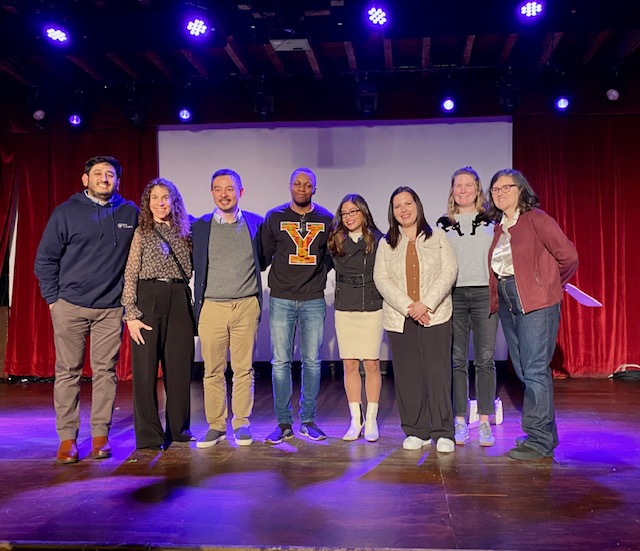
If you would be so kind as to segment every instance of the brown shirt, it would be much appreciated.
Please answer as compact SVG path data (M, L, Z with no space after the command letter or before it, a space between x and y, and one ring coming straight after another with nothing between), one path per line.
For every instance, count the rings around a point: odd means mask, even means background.
M416 249L416 244L415 240L409 240L407 248L406 259L407 295L415 302L420 301L420 270L418 257Z
M125 270L122 303L125 308L124 321L142 318L142 313L136 306L138 281L162 278L183 279L180 271L167 246L154 231L143 231L139 226L134 233ZM156 222L155 226L169 243L187 276L191 277L192 269L191 250L192 252L191 238L181 238L176 226Z

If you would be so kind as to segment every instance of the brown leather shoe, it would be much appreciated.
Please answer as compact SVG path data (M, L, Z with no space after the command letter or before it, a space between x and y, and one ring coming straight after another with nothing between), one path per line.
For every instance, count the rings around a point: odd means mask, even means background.
M112 457L112 450L107 436L100 436L92 438L92 450L91 455L92 459L104 459Z
M75 440L71 439L61 441L57 453L56 462L60 464L71 464L76 463L79 461L77 445Z

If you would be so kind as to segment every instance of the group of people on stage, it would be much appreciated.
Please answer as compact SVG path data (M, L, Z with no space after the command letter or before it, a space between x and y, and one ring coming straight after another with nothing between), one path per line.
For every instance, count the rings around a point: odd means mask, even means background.
M152 179L143 192L139 210L116 193L123 169L114 157L100 156L87 160L82 180L85 188L54 210L38 249L34 268L52 317L56 352L54 395L59 463L78 462L79 382L89 333L93 382L91 415L92 457L99 460L113 455L108 438L116 394L116 367L124 318L131 338L136 448L164 449L168 444L195 441L198 448L208 448L225 439L228 414L226 371L228 353L232 372L231 419L234 440L239 447L253 444L250 421L254 400L253 352L255 336L263 307L261 272L270 266L268 314L272 352L272 383L277 426L264 440L275 446L293 437L292 376L294 337L298 331L302 366L298 435L317 441L327 437L315 420L321 372L320 356L326 309L324 294L328 270L336 269L335 324L351 421L342 440L379 440L378 407L382 383L379 358L384 329L391 345L397 403L405 438L403 449L418 450L435 440L437 452L448 453L469 440L468 415L469 388L468 359L469 332L473 333L480 446L495 444L490 424L496 391L494 354L498 317L502 324L514 368L524 387L523 432L508 456L525 461L552 456L558 443L550 365L556 342L563 286L577 270L577 251L552 218L539 209L539 199L522 173L506 168L493 176L486 199L480 179L471 166L455 171L452 177L446 214L432 227L426 220L421 199L411 187L400 186L390 195L386 236L377 227L364 197L347 193L334 214L312 201L318 183L311 168L296 168L289 181L291 201L269 210L264 218L239 207L244 188L239 174L229 168L216 171L210 181L214 210L198 219L189 217L177 186L163 178ZM204 363L204 408L209 431L198 441L190 432L190 386L194 331L199 335ZM164 427L158 412L157 377L161 365L166 398ZM362 400L361 362L364 368L366 409ZM188 284L194 273L194 299Z

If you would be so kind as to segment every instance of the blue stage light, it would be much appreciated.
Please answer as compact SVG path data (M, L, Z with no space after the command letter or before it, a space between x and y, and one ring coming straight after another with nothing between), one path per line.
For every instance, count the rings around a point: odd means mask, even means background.
M531 2L527 2L520 7L520 13L525 17L530 18L539 16L543 10L543 4L539 2L533 1L529 1Z
M178 113L178 115L181 121L185 122L189 122L192 118L192 112L187 108L181 108Z
M570 103L569 99L565 96L561 96L556 99L555 106L557 110L561 111L565 111L569 107Z
M367 12L368 18L370 22L374 25L380 26L384 26L388 22L388 18L387 13L383 8L376 6L372 6Z
M67 32L60 28L49 27L45 29L45 34L50 41L56 42L61 44L67 42L69 39Z
M443 101L441 105L442 110L446 112L452 112L455 108L455 102L452 97L448 97L443 100Z
M197 19L190 20L187 24L187 30L190 35L194 37L198 37L203 34L207 32L208 28L207 23L202 19L196 18Z
M75 113L69 116L68 120L71 125L75 127L79 126L82 122L81 116L79 114Z

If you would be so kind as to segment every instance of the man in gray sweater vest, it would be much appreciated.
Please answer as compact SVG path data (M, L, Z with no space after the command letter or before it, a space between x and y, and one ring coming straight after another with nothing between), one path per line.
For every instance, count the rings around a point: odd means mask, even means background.
M192 223L193 255L195 278L195 312L204 363L204 407L209 429L204 439L197 443L197 448L209 448L226 438L226 421L228 413L226 379L227 355L230 350L232 373L232 424L236 445L246 446L253 442L249 421L254 401L254 382L253 359L254 340L261 311L260 227L263 221L259 215L240 210L238 203L244 192L240 176L234 170L222 169L214 173L211 180L211 191L216 209Z

